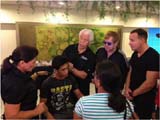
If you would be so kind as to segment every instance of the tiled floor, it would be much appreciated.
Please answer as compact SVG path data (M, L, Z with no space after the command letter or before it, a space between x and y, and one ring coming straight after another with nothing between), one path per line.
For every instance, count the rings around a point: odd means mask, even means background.
M0 96L0 115L3 114L4 110L3 102ZM95 87L93 83L91 83L90 86L90 94L94 94L95 92ZM37 104L39 102L39 98L38 97ZM38 92L38 94L39 94L39 93Z

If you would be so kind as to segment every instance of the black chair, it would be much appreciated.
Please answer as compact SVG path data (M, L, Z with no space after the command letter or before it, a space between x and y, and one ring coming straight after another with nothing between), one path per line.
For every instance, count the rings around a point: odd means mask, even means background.
M41 75L37 77L35 81L36 83L37 89L40 89L41 85L45 79L46 79L52 74L53 70L52 66L38 66L34 68L32 72L33 73L40 71L47 71L48 73L48 75Z

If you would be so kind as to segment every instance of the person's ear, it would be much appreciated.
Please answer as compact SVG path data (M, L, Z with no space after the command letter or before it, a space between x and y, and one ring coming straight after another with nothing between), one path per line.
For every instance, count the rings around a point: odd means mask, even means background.
M57 73L57 69L53 69L53 72L56 73Z
M100 80L96 80L98 81L98 86L101 86L101 84Z
M145 43L146 43L145 37L144 39L142 36L141 40Z
M53 69L53 76L55 77L57 73L57 70L55 69Z
M18 66L22 66L26 63L25 62L24 60L20 60L20 63L19 61Z
M100 80L98 79L97 78L94 82L96 87L97 88L101 86Z
M118 42L116 42L114 43L116 47L118 46Z

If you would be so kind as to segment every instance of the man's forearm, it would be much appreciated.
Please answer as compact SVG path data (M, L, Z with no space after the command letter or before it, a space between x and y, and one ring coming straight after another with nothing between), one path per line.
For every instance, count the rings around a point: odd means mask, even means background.
M145 93L149 91L154 87L156 86L157 80L159 77L159 76L158 72L154 71L147 71L146 75L146 79L138 88L133 91L133 95L134 97Z
M133 91L132 96L134 97L145 93L151 90L154 86L153 86L150 84L143 83L142 85Z
M131 69L128 73L126 82L125 87L127 90L130 86L130 81Z
M26 119L34 117L40 114L34 110L29 110L27 111L20 111L15 115L11 116L9 115L5 115L6 119Z
M76 76L82 79L85 79L87 77L87 73L84 71L79 70L75 68L73 68L71 72Z

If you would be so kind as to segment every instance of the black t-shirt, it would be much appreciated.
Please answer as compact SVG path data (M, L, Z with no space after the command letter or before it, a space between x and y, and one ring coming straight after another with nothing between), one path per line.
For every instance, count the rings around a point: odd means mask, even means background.
M93 79L93 74L95 67L95 55L91 50L90 48L87 48L86 51L80 54L78 52L78 44L74 44L76 45L71 45L66 48L63 53L63 55L67 57L74 66L76 69L85 71L88 75L85 80L83 80L75 76L74 76L78 82L79 86L79 87L81 91L84 95L88 95L89 93L89 82L90 84L92 77Z
M37 91L36 86L34 82L30 77L29 75L23 73L16 68L12 68L8 73L2 75L1 85L1 89L2 93L1 96L3 101L9 104L20 104L20 110L25 111L34 109L36 107L37 97Z
M47 102L46 105L47 105L50 112L50 113L54 114L59 113L65 113L65 112L67 109L67 105L69 102L70 92L75 90L79 87L78 86L74 78L70 75L68 77L62 80L56 80L58 79L54 78L51 76L46 80L42 83L42 85L40 95L41 98L47 98Z
M159 55L157 51L156 51L152 48L148 48L148 50L140 57L138 57L137 52L134 52L130 60L130 64L132 68L131 77L130 89L131 88L133 90L137 89L146 79L146 72L149 71L159 71ZM153 91L155 88L155 87L149 92L153 93Z
M107 55L107 52L103 46L103 48L99 48L96 53L96 63L98 63L106 59L110 60L119 66L120 69L122 74L122 82L121 87L123 90L123 86L125 82L128 71L127 62L123 54L119 52L118 48L108 59Z

